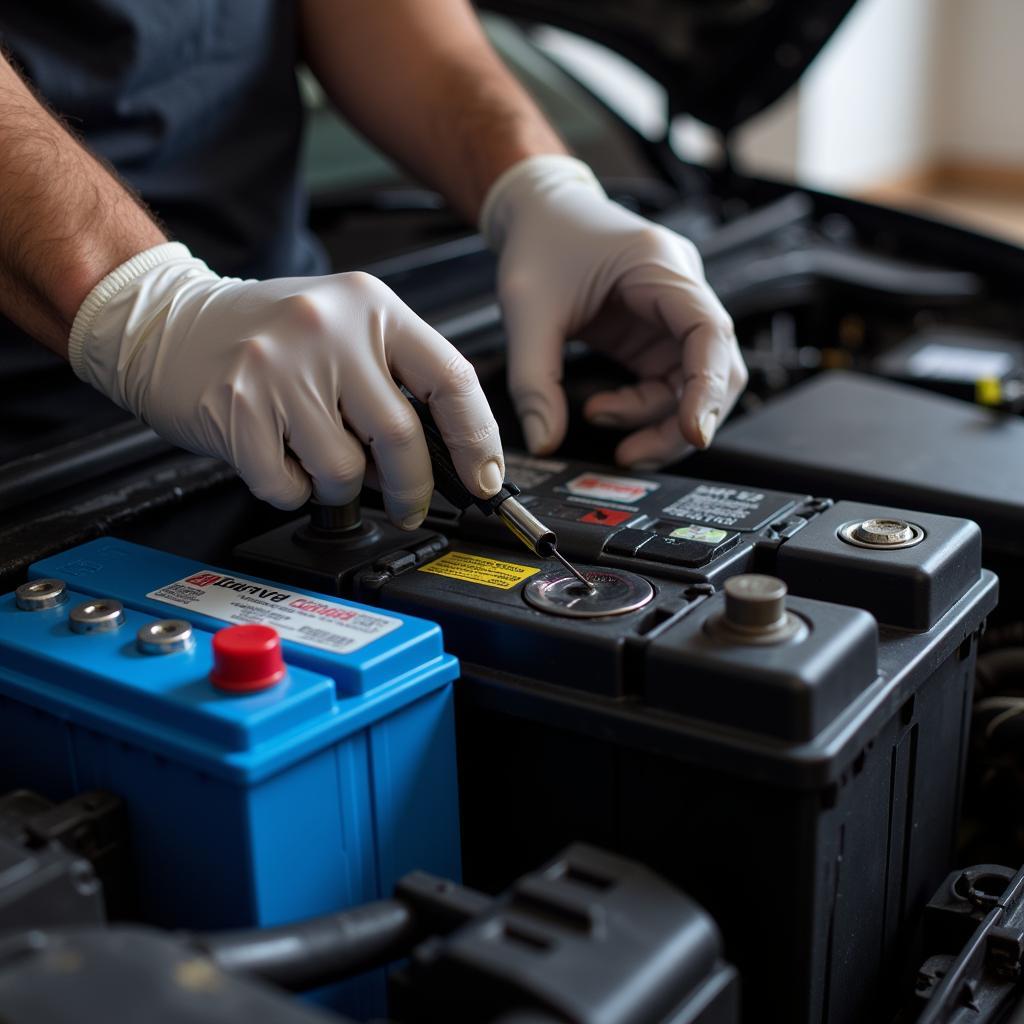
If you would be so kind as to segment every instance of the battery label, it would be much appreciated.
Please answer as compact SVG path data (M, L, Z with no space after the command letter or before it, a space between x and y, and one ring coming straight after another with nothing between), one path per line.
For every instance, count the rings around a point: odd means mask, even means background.
M552 477L568 469L568 464L562 461L539 459L530 456L506 452L504 457L507 476L515 481L519 487L528 490L543 484Z
M511 589L540 570L536 568L457 551L450 551L427 565L419 567L418 571L429 573L467 582L504 590Z
M701 484L661 510L664 515L691 523L744 530L756 530L794 504L790 496L776 492L750 490L707 484Z
M400 627L402 620L325 599L297 593L252 580L204 570L148 593L149 598L235 624L261 624L273 626L284 639L335 653L351 653Z
M658 482L588 472L578 475L564 485L571 494L604 502L606 501L630 504L640 501L659 488Z

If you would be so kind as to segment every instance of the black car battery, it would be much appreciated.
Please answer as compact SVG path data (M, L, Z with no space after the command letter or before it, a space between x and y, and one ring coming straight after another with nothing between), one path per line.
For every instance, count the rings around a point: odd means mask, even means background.
M235 556L247 570L434 618L463 665L457 691L461 817L467 883L494 891L571 840L584 839L639 859L690 891L715 917L744 980L747 1019L844 1024L870 1019L889 985L914 919L949 867L958 819L977 637L996 600L996 578L980 566L981 531L969 520L694 479L510 457L507 465L524 504L558 533L559 547L595 585L593 593L520 546L495 517L435 507L424 529L404 535L370 513L365 521L293 523L240 546Z

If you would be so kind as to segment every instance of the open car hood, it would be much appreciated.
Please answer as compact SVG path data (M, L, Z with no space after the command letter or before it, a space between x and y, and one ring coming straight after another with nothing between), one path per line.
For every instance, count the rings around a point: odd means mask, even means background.
M726 133L775 101L798 80L852 7L856 0L478 0L479 6L526 21L563 28L589 38L621 54L659 81L668 91L670 115L686 112Z

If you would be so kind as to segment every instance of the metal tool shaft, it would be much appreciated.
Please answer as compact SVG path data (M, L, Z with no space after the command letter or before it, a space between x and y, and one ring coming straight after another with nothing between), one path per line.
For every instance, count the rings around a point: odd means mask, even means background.
M520 492L515 485L507 481L496 495L486 499L476 498L465 486L459 476L446 443L427 406L403 386L402 391L420 420L433 468L435 487L447 500L461 510L475 504L485 515L496 514L519 540L541 558L556 558L592 593L596 588L558 552L556 534L539 520L513 496Z
M586 586L588 591L592 592L597 589L595 585L584 577L555 547L552 551L552 556L561 562L565 568L569 570L578 580Z
M557 539L555 533L547 527L514 497L509 497L497 506L496 512L508 528L528 547L542 558L555 558L591 592L595 589L594 585L583 576L557 549Z
M547 527L514 497L508 497L498 505L495 511L499 517L511 531L517 537L529 548L541 557L548 558L555 549L557 539L555 533Z

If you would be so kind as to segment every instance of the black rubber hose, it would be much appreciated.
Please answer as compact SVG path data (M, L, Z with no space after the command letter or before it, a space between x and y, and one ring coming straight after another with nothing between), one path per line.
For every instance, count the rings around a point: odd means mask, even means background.
M258 977L292 991L303 991L346 978L405 956L421 938L409 907L398 901L390 900L371 903L352 909L279 927L191 936L190 941L226 972Z

